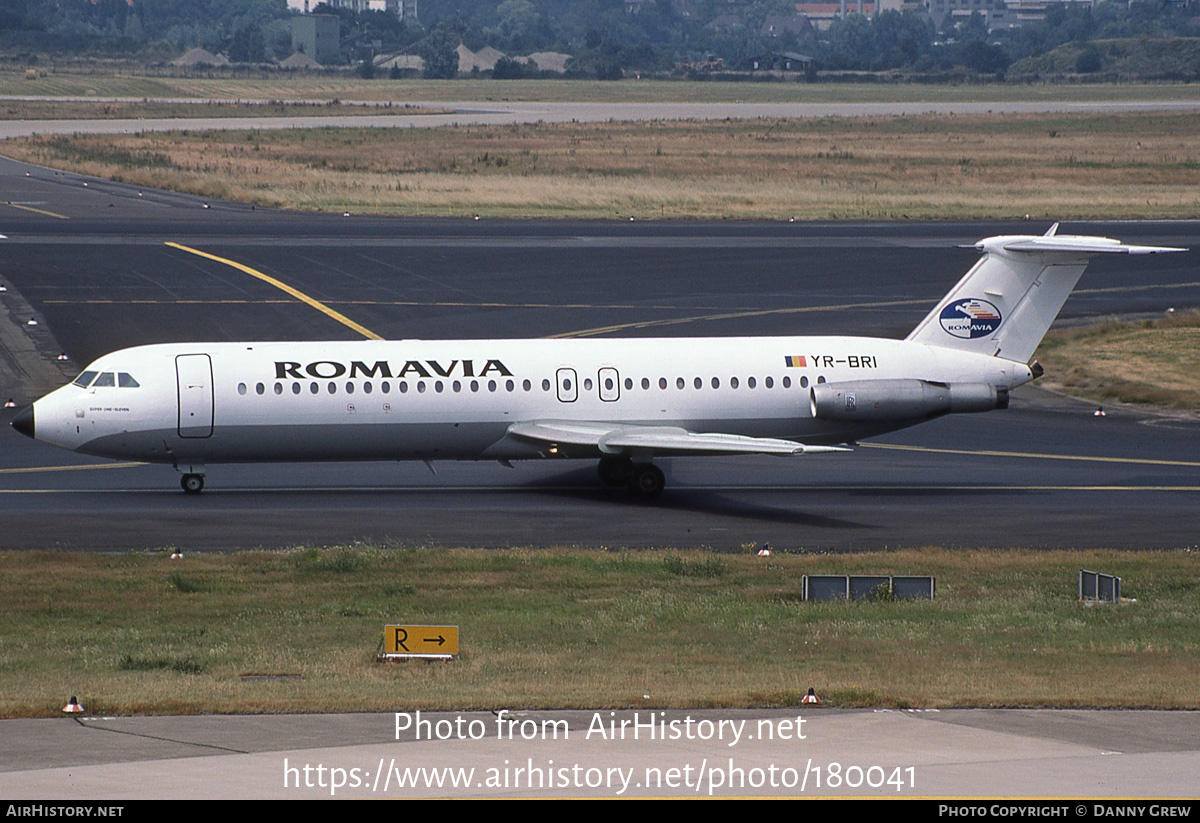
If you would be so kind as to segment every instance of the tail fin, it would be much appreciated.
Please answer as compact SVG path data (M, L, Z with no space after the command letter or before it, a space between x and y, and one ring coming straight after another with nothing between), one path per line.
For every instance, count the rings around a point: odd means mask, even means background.
M1102 237L1057 235L1057 222L1042 236L996 236L979 241L974 247L984 255L925 319L905 339L936 346L988 354L1023 363L1029 360L1093 256L1106 253L1145 254L1186 250L1178 248L1125 245L1118 240Z

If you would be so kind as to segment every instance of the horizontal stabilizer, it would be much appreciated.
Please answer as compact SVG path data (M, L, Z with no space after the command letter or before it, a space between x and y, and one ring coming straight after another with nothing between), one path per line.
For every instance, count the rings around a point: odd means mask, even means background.
M1056 252L1087 255L1109 253L1142 254L1165 253L1186 251L1182 248L1133 245L1129 245L1113 238L1080 236L1051 236L1047 237L1023 238L1014 242L1004 243L1001 247L1007 252L1047 253ZM982 243L975 247L981 251L986 251Z
M984 255L960 281L906 338L910 342L1004 358L1019 363L1028 362L1093 256L1107 254L1149 254L1187 251L1176 247L1129 245L1108 237L1060 235L1056 223L1043 236L1010 235L985 238L970 247Z
M627 452L644 452L656 455L742 454L774 454L789 455L849 451L845 448L825 446L810 446L786 440L721 433L695 433L679 427L626 425L570 421L538 421L512 424L508 430L509 436L551 445L595 446L602 454L619 454Z

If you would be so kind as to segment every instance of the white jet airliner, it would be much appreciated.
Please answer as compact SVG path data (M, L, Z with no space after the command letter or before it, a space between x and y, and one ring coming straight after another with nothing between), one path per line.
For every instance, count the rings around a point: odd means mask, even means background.
M904 340L851 337L791 337L211 343L147 345L107 354L88 366L75 381L38 400L11 423L21 433L75 451L112 458L174 464L186 493L202 491L206 464L227 462L470 459L508 461L538 458L598 458L602 481L650 498L662 492L665 477L652 458L685 455L754 454L798 455L844 450L837 446L948 414L1006 408L1010 391L1042 374L1031 356L1094 254L1144 254L1184 249L1127 245L1110 238L1057 235L1057 224L1042 236L997 236L975 245L984 256Z

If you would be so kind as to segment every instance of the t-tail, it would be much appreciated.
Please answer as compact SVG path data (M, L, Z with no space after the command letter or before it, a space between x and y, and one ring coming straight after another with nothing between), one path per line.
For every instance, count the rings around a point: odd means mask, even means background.
M908 341L996 356L1023 363L1028 362L1093 256L1107 253L1144 254L1185 251L1181 248L1129 245L1107 237L1057 235L1057 222L1042 236L995 236L980 241L973 246L984 255L925 319L906 337Z

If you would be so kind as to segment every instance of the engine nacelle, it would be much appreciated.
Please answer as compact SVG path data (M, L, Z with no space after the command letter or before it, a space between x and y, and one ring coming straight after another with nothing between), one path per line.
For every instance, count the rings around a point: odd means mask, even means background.
M816 384L809 390L812 416L817 419L843 421L883 422L926 419L950 413L980 412L1007 408L1009 401L1009 389L984 383L948 384L915 379L869 381Z

